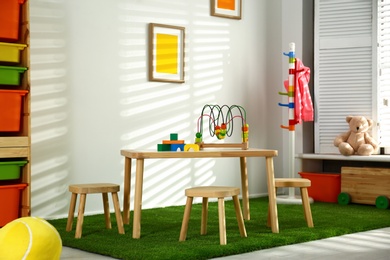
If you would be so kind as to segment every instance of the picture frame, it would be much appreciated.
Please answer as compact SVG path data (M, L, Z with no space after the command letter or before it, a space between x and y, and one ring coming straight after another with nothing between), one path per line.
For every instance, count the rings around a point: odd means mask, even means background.
M184 67L185 27L153 23L149 23L149 29L148 57L149 61L149 80L152 81L177 83L185 83L184 74Z
M242 15L242 0L210 0L210 7L211 15L214 16L226 18L235 19L240 20Z

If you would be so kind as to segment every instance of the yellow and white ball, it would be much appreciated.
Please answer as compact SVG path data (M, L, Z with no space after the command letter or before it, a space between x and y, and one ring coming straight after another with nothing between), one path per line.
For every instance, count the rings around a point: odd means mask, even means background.
M35 217L23 217L10 222L0 229L0 259L15 260L19 260L23 259L28 260L51 260L60 259L62 248L62 240L57 230L49 223L43 219Z

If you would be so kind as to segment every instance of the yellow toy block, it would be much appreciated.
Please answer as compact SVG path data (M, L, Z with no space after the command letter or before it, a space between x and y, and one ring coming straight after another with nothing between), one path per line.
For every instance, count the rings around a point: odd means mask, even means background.
M192 149L192 150L196 152L200 150L200 149L198 144L186 144L184 147L184 152L186 152Z

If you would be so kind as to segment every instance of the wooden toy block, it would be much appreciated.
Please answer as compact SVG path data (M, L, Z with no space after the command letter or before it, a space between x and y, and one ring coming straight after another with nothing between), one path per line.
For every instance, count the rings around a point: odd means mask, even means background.
M194 151L199 151L200 149L198 144L186 144L184 147L184 151L186 152L192 149Z
M163 140L162 143L165 144L184 144L184 140Z
M169 144L157 144L157 150L160 151L171 151L171 145Z
M179 151L184 151L184 148L185 144L171 144L170 147L171 145L171 149L169 150L174 151L176 151L181 150Z
M176 133L171 133L170 136L170 140L174 141L172 140L178 140L178 134Z

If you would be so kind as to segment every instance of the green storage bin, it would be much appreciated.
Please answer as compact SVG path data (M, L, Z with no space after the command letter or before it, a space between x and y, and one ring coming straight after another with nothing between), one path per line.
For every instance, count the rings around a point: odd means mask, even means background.
M3 85L20 85L21 74L25 72L27 69L26 67L8 66L0 66L0 84Z
M0 180L8 180L19 179L21 172L21 167L22 167L28 162L25 160L21 160L23 161L8 161L0 162Z

